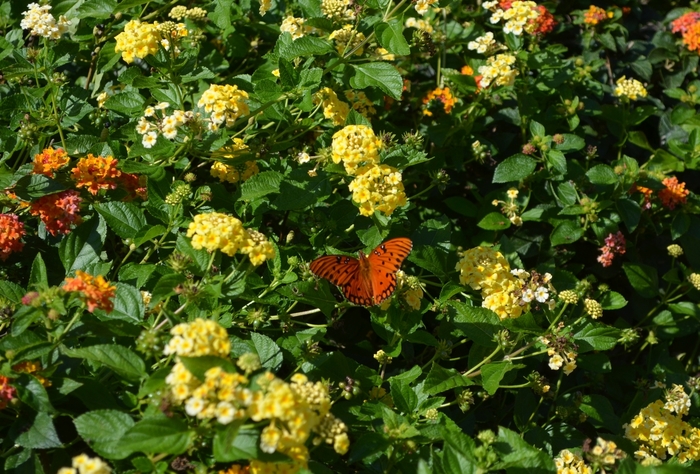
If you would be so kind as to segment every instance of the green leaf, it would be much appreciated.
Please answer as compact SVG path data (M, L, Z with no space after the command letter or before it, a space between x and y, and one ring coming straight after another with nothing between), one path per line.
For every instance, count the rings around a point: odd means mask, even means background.
M582 402L578 408L587 415L591 419L596 421L595 425L601 426L612 432L619 432L621 425L620 420L615 414L614 410L610 402L604 395L592 394L583 396Z
M57 433L50 415L45 412L39 412L34 419L31 428L27 431L20 434L15 441L16 444L25 448L38 449L43 449L56 448L62 445Z
M353 88L360 89L364 89L368 87L377 87L386 94L399 101L403 88L403 81L401 76L394 66L383 62L375 62L358 65L354 65L355 74L350 79L350 84Z
M251 338L259 357L262 366L274 372L276 372L282 364L283 360L282 352L278 345L270 338L262 334L253 332L251 334Z
M134 426L134 421L128 414L115 410L96 410L85 413L73 420L74 424L78 433L83 439L96 453L105 458L110 459L124 459L130 455L131 451L122 447L118 442L127 431Z
M657 296L659 291L658 284L658 275L655 268L644 264L634 264L626 261L623 265L623 269L632 287L644 298L653 298Z
M497 390L501 381L507 372L520 366L513 365L511 361L503 361L499 362L491 363L485 365L481 368L482 378L482 387L492 396Z
M561 151L570 151L572 150L577 151L583 149L586 145L585 140L577 135L573 134L561 134L564 140L560 143L553 142L553 149Z
M207 378L205 375L208 370L214 367L220 367L225 371L231 373L237 372L235 368L230 360L215 356L211 356L188 357L180 357L180 359L189 372L191 372L198 380L203 381Z
M288 60L292 60L298 57L307 56L320 56L334 51L334 49L330 42L323 39L311 36L304 36L302 37L284 44L280 49L280 57Z
M283 181L284 177L281 173L270 171L264 171L253 176L241 185L241 199L247 201L252 201L269 194L279 192L281 182Z
M593 167L586 172L586 176L588 177L591 183L599 185L608 185L618 183L620 178L614 171L612 167L602 164L600 164Z
M288 457L278 452L271 454L263 452L260 448L260 433L259 429L251 428L245 428L241 429L239 423L234 422L226 426L217 427L213 443L213 450L214 458L219 462L230 462L240 460L248 460L255 459L262 460L266 462L287 461Z
M372 459L385 452L392 442L380 433L369 432L362 435L355 441L351 445L351 449L348 458L348 463L354 463L359 461Z
M23 296L26 294L26 290L16 283L10 281L4 280L0 280L0 295L15 304L21 304Z
M144 111L145 99L141 94L132 90L123 92L111 96L104 102L104 108L118 112L127 115L140 114Z
M523 473L542 474L556 472L557 468L552 458L544 451L529 444L522 438L520 434L503 427L499 427L498 434L498 442L492 445L499 455L502 465L506 473Z
M430 395L434 395L448 390L460 387L469 386L474 384L471 379L463 376L460 372L455 369L446 369L435 363L425 379L426 393Z
M113 370L120 375L129 380L136 380L146 375L144 362L139 356L130 349L116 344L100 344L76 349L64 348L63 352L69 357L86 359L91 361L99 363Z
M194 432L188 429L187 424L177 418L148 418L140 421L126 431L119 441L119 449L132 452L167 454L181 454L189 448L194 437Z
M579 345L579 353L587 352L592 350L603 351L613 348L616 344L619 338L620 330L609 326L598 323L589 323L574 335L574 339Z
M506 159L497 166L492 181L494 183L504 183L522 180L531 175L535 170L537 163L534 159L522 154L516 154Z
M572 243L578 240L583 236L584 232L577 222L569 220L562 222L553 230L550 236L551 245L554 246L568 244Z
M620 198L616 200L616 208L629 232L633 232L637 227L641 218L641 206L635 201L628 198Z
M418 397L414 391L405 380L399 379L395 378L390 379L390 392L397 411L406 415L413 413L416 409L418 405Z
M374 25L375 32L379 43L391 53L403 56L410 54L410 48L403 35L403 25L400 19L395 18L387 22L379 22Z
M452 324L459 330L461 334L466 336L478 344L490 348L495 347L494 337L497 331L500 330L500 321L498 317L494 312L482 307L475 307L456 301L448 301L453 319Z
M608 291L599 298L599 302L602 306L604 310L614 310L622 308L627 305L627 300L620 294L614 291Z
M104 19L108 18L116 11L117 5L117 0L88 0L78 6L77 13L78 13L77 18L83 19L87 18L96 19Z
M129 238L133 239L139 231L147 225L146 217L141 209L134 204L125 202L115 201L109 201L102 203L97 203L93 205L95 209L105 220L107 224L117 235L123 239Z
M51 403L47 392L40 382L33 376L27 374L23 374L12 382L17 390L18 398L24 403L38 412L45 412L49 413L56 412Z
M184 275L180 273L171 273L165 275L158 280L152 292L150 307L153 307L161 301L165 300L166 298L175 294L175 288L186 279Z
M18 180L14 188L15 195L24 200L29 201L48 195L63 191L67 188L63 184L42 174L33 174L23 177Z
M112 311L108 313L100 309L96 309L94 313L99 318L104 321L113 320L122 320L134 324L140 324L143 320L145 307L141 293L135 287L118 281L116 284L117 289L114 301L114 307Z
M28 285L29 288L39 288L43 286L48 286L48 278L46 266L42 257L41 253L37 253L36 257L34 258L30 272L29 280Z
M485 230L503 230L509 228L511 224L510 220L505 216L499 212L492 212L488 214L477 223L477 226Z
M76 270L85 268L101 261L100 254L106 233L106 228L104 220L92 218L79 226L71 233L62 239L59 248L59 256L67 274L71 274Z

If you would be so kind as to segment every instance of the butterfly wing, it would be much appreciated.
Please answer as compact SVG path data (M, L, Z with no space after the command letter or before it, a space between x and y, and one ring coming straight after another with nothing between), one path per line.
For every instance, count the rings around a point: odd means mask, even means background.
M412 249L412 241L407 238L395 238L387 241L381 244L372 251L368 257L368 261L370 269L370 277L373 303L378 304L390 297L396 288L396 273L400 268L402 263L409 254Z
M341 287L346 298L353 303L368 306L372 305L371 290L371 283L361 277L360 270L360 264L358 260L354 258L345 256L323 256L310 263L310 270L319 277L324 278L336 285Z

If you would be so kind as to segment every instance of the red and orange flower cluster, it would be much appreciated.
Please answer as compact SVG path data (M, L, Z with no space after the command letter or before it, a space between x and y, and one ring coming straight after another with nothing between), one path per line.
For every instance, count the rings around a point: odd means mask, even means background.
M67 190L62 192L44 196L31 204L30 211L32 215L38 215L46 227L47 231L52 235L63 234L68 234L71 230L71 225L78 225L82 220L79 213L82 200L76 190Z
M0 376L0 409L4 409L12 399L16 398L16 389L9 383L10 379L4 376Z
M433 112L430 110L440 106L446 114L450 114L456 102L456 100L448 86L443 88L437 88L429 92L423 99L423 103L425 107L422 112L426 116L433 116Z
M33 171L34 174L42 174L50 178L54 178L54 172L68 164L69 160L70 160L66 152L62 149L47 148L42 152L34 156Z
M600 7L594 5L590 5L589 9L584 13L584 23L588 25L594 26L608 19L613 18L614 14L612 11L607 11Z
M700 54L700 12L693 12L695 11L686 13L675 20L671 22L671 28L673 33L681 33L683 42L687 46L690 51L698 51Z
M689 190L685 189L686 183L682 182L679 183L677 178L675 177L665 178L661 183L666 187L658 191L658 196L663 206L671 210L675 209L676 206L687 202L687 197L690 193ZM643 194L645 200L643 208L650 209L652 205L651 203L651 199L653 195L653 190L642 186L634 185L630 192L639 192Z
M619 231L615 234L610 233L606 238L604 246L600 248L601 254L596 260L601 263L603 267L607 267L611 266L615 255L623 255L626 251L626 241L623 234Z
M0 214L0 260L6 260L12 252L20 252L25 244L20 240L25 234L24 225L15 214Z
M116 286L112 286L102 275L94 276L77 269L75 278L66 278L63 290L69 292L79 292L84 302L86 303L88 311L92 313L96 309L101 309L108 313L112 311L114 307L112 300L116 292Z

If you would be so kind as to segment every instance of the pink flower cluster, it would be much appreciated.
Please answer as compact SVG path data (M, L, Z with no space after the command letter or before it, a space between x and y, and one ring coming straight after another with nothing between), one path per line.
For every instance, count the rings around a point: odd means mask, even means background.
M610 233L605 239L605 245L599 249L603 253L596 259L601 263L603 267L607 267L611 265L615 254L622 255L626 252L626 241L622 233L619 230L616 234Z

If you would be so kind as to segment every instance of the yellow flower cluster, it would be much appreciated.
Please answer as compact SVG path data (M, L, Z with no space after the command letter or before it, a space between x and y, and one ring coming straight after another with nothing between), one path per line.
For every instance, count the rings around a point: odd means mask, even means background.
M420 310L422 299L424 295L423 290L417 277L413 276L408 276L403 270L399 270L396 275L397 279L397 287L391 298L384 300L380 306L381 310L386 310L390 307L391 303L394 299L401 299L413 310Z
M504 53L489 57L485 65L479 67L478 70L482 77L479 85L483 88L487 87L493 82L499 86L507 86L512 85L519 71L512 68L516 60L515 55Z
M394 61L396 56L384 48L378 47L370 54L370 59L374 60L389 61Z
M356 15L351 6L352 2L351 0L321 0L321 11L323 15L330 19L343 20L354 20Z
M110 474L112 471L111 467L98 457L91 458L84 454L80 454L72 459L72 468L62 468L58 470L58 474Z
M185 357L196 357L210 355L221 357L227 357L230 352L230 343L226 330L214 321L201 319L197 319L189 323L185 323L179 324L173 327L170 332L173 337L164 349L166 355L172 354Z
M167 22L161 25L157 22L151 23L143 23L138 20L131 20L126 24L123 32L116 36L116 41L115 52L122 52L122 59L127 63L132 63L135 58L142 59L149 55L155 54L158 50L159 46L163 46L167 51L170 46L170 39L175 39L187 36L188 32L185 25L181 23L177 24L171 22Z
M509 264L501 253L492 248L480 246L466 251L455 267L460 273L460 282L465 285L469 285L475 290L481 290L483 301L481 306L493 310L501 319L516 318L530 310L530 304L534 301L552 306L554 303L549 294L555 290L551 286L551 274L541 275L535 272L530 273L520 269L511 270Z
M387 216L391 215L396 208L406 205L407 201L402 182L402 176L399 170L388 165L368 164L357 169L355 177L348 187L353 194L353 201L359 204L359 213L364 216L372 216L376 210L382 212Z
M334 125L342 125L345 123L349 110L349 105L338 98L336 93L330 87L324 87L315 94L314 99L314 104L317 105L321 102L323 109L324 117L331 120Z
M271 7L271 0L259 0L260 5L259 10L259 15L264 16Z
M280 31L283 33L286 32L291 34L293 40L300 38L309 33L314 29L304 25L306 19L302 18L297 18L293 16L287 16L283 21L280 27Z
M53 8L49 5L40 5L36 3L31 3L26 7L29 9L21 14L25 17L20 22L21 29L29 29L31 35L44 37L49 39L58 40L61 36L67 32L71 22L64 16L60 15L58 22L49 11Z
M428 11L431 6L439 2L437 1L439 0L417 0L414 7L416 12L420 15L425 15Z
M433 33L434 29L432 25L428 21L421 19L417 19L413 17L408 17L405 22L405 28L416 28L422 31L429 33Z
M356 92L352 90L347 90L344 94L346 98L351 104L353 109L362 115L368 118L376 114L376 110L374 107L374 105L364 92L360 91Z
M220 162L215 162L212 166L210 172L211 176L218 179L222 182L236 183L240 181L245 181L260 171L255 161L248 161L235 165L230 165Z
M593 474L593 470L585 462L581 456L564 448L554 460L557 468L557 474Z
M370 127L363 125L348 125L334 134L332 142L332 158L334 163L338 163L343 162L346 172L351 175L354 175L361 164L374 164L379 162L379 151L382 147L382 142L374 133Z
M616 81L616 86L614 90L614 95L618 97L625 97L631 100L636 100L640 97L647 97L647 91L641 82L635 79L627 79L623 76Z
M231 257L238 251L249 256L250 262L257 266L276 255L274 248L264 235L259 232L245 229L240 220L222 213L209 213L196 215L193 222L188 225L187 237L192 238L192 246L196 249L203 249L212 252L218 249Z
M190 19L195 21L206 19L207 11L199 7L195 7L190 9L184 6L180 5L173 7L168 16L173 19L180 20L184 18Z
M490 21L493 25L505 19L505 24L502 31L507 34L512 33L515 35L520 35L525 31L531 33L536 29L537 25L534 21L539 17L540 13L535 2L531 1L513 1L510 8L506 10L501 9L498 1L489 1L483 3L483 7L492 11L492 15Z
M358 56L362 55L364 51L364 47L360 47L355 50L365 39L364 34L355 30L351 24L345 24L342 29L336 30L329 35L329 39L333 40L336 45L336 49L340 55L344 55L354 50L354 54Z
M212 84L202 95L197 104L199 107L203 107L206 112L211 114L210 117L209 130L216 131L225 122L227 126L232 126L237 119L241 116L249 114L249 107L245 101L249 97L247 92L238 89L237 85L218 85Z
M625 431L625 436L639 444L639 450L635 452L635 456L644 465L655 465L666 459L667 455L675 456L680 463L700 460L700 429L694 427L682 420L682 415L687 414L691 401L680 385L674 385L673 389L666 394L666 403L660 400L655 401L644 408L629 423L624 425Z

